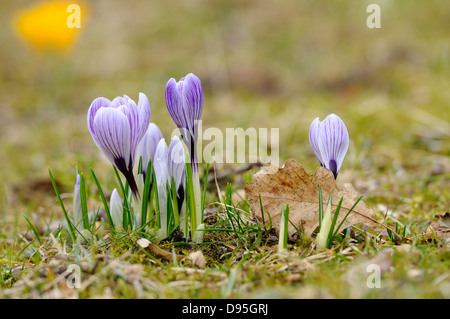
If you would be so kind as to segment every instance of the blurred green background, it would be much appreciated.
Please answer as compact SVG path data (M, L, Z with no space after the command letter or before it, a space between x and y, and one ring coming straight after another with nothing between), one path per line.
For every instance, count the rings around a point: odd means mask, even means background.
M307 133L312 119L336 113L343 119L349 130L351 145L342 169L340 180L353 182L359 190L375 197L388 193L392 196L408 197L413 191L397 188L419 179L450 173L450 1L368 1L352 0L308 1L192 0L176 1L100 0L85 2L89 8L89 21L82 21L80 38L71 51L63 53L38 52L19 39L11 23L15 14L37 1L2 1L0 13L0 95L0 178L3 221L18 215L20 220L23 211L43 211L46 202L57 204L48 182L48 166L67 191L72 187L75 163L87 172L92 166L101 178L110 175L110 165L96 147L86 127L86 113L92 100L99 96L110 98L125 94L136 100L140 91L148 94L152 109L152 121L158 124L167 138L175 127L166 109L164 98L165 83L172 77L178 79L192 71L202 80L205 97L202 127L255 127L280 128L280 162L293 157L312 171L318 164L310 148ZM381 6L381 30L366 27L367 7L372 2ZM448 201L448 192L435 199L442 202Z

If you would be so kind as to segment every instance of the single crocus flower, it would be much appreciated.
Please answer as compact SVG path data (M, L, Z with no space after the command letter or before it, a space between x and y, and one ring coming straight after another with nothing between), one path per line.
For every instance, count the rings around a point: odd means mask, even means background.
M168 200L167 188L169 176L168 165L168 148L164 138L159 141L156 149L154 157L154 167L156 183L157 183L158 199L160 215L160 225L159 236L162 238L166 238L168 234L167 233L168 224L167 211L167 198Z
M133 173L134 160L137 147L146 132L150 122L151 111L148 99L145 94L139 93L139 101L137 105L132 99L125 95L124 97L117 97L112 101L102 97L96 98L92 103L88 111L87 118L87 122L89 130L97 146L117 169L122 172L128 182L135 197L139 196L137 187Z
M168 156L168 168L169 176L174 179L175 187L177 195L178 204L180 207L184 199L185 191L185 159L184 148L179 138L176 135L172 140L169 147Z
M166 85L165 96L167 108L173 120L181 131L182 139L186 145L189 151L192 174L192 181L194 205L194 211L192 213L195 221L192 225L192 230L193 234L200 225L203 218L203 213L201 207L201 194L197 156L197 147L198 129L203 107L203 93L200 78L191 73L177 82L172 77Z
M158 126L154 123L150 123L147 130L137 148L137 159L142 158L142 167L144 176L144 180L147 173L147 169L150 159L154 160L154 155L158 144L161 139L163 139L163 136Z
M169 147L168 160L169 175L171 179L171 187L173 187L172 192L175 192L176 194L173 199L174 207L176 206L178 214L175 215L175 223L180 224L180 228L185 237L188 238L188 225L186 216L185 197L186 192L185 189L185 154L183 145L179 138L176 135L172 140Z
M110 212L113 223L115 227L123 227L123 203L121 198L116 189L114 189L111 195L110 202Z
M309 140L312 148L321 165L327 168L333 172L336 179L347 151L349 144L349 137L347 129L343 121L336 114L330 114L321 122L317 117L311 124L309 132Z
M202 112L203 106L203 93L200 78L191 73L177 82L174 78L171 78L166 85L165 96L167 108L173 120L180 130L182 135L182 138L188 147L190 154L193 171L197 169L197 164L196 145L198 134L198 127Z

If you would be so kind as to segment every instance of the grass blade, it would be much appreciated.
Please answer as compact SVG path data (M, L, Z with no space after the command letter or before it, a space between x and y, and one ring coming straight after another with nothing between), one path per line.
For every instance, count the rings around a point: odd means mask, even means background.
M147 213L149 202L150 201L149 197L151 193L151 184L152 174L149 173L152 171L152 161L150 158L147 168L146 172L147 172L145 180L143 192L142 197L141 218L141 226L145 225L147 220Z
M89 229L90 227L88 212L87 205L87 201L86 188L84 175L82 172L80 175L80 197L81 203L82 217L84 229Z
M65 208L58 189L55 181L50 168L49 169L49 173L52 185L56 194L62 210L67 223L68 224L69 232L73 241L74 243L76 239L76 237L73 225L71 221Z
M101 199L103 203L104 208L107 215L110 226L113 229L115 229L115 225L114 224L111 216L109 206L108 208L108 203L105 196L101 186L92 168L91 169L91 173L97 186Z
M39 234L38 234L37 230L31 222L27 215L25 214L24 213L24 217L29 225L36 238L38 241L39 245L41 245L42 244L40 238Z

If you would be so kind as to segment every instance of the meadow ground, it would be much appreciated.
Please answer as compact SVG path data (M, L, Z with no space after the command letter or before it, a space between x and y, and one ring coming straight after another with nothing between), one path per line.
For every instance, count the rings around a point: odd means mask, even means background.
M10 21L29 1L3 2L1 11L0 122L0 298L91 298L96 297L137 298L450 298L450 260L448 220L442 217L450 209L450 2L430 0L420 6L409 1L378 1L382 11L381 29L369 29L366 25L368 1L200 1L97 1L90 5L90 20L82 26L79 41L65 53L39 52L18 40ZM136 99L140 91L148 94L152 108L152 118L167 138L175 127L165 107L164 88L169 77L179 78L192 71L202 79L204 94L203 127L232 128L280 128L280 164L293 157L311 172L319 166L308 142L309 125L314 118L336 113L345 121L350 135L350 146L337 183L352 183L381 222L408 229L402 242L375 232L371 241L360 228L354 228L355 246L346 241L334 245L332 252L311 250L311 241L301 236L290 243L288 255L278 255L275 235L254 231L254 219L243 217L249 222L241 233L209 232L203 245L163 242L158 245L167 251L186 256L190 251L202 250L206 258L206 268L195 267L187 260L171 262L150 255L136 244L137 234L112 237L71 253L71 241L57 227L64 219L48 175L48 166L52 169L66 204L70 207L76 162L87 177L90 209L102 205L89 171L92 167L108 192L116 186L110 165L94 144L86 126L86 112L93 99L99 96L111 98L124 93ZM81 265L82 288L68 290L64 272L73 262ZM206 199L211 215L227 218L218 202L216 186L210 183ZM372 263L381 265L381 288L368 288L366 266ZM230 181L234 190L244 189L245 173L226 174L219 184L221 190ZM239 163L216 166L217 173L240 168ZM430 231L429 224L439 225L442 232L437 234ZM34 234L25 216L37 230Z

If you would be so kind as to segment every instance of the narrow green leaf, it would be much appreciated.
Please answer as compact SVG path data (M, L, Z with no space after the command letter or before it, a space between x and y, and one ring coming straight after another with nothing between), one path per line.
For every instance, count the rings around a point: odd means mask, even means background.
M339 230L347 218L348 216L353 210L362 198L364 196L360 196L358 199L350 209L344 217L339 225L334 232L333 236L334 238L337 234Z
M323 200L322 189L320 185L319 186L319 231L320 231L322 223L323 217Z
M177 228L179 224L179 213L178 208L177 191L176 189L174 177L172 175L171 183L171 187L172 201L170 202L173 202L172 208L173 212L175 227Z
M87 198L85 180L84 175L82 172L80 175L80 197L81 203L82 217L84 229L89 229L90 227L88 212L87 203Z
M334 235L333 237L334 230L342 203L343 201L343 197L341 197L334 214L332 222L328 235L327 240L327 245L326 243L327 248L330 248L331 244L332 240L333 242ZM330 196L329 203L331 203L331 195ZM331 192L329 193L331 194Z
M29 225L36 238L38 241L39 245L41 245L42 244L40 238L39 234L37 230L31 222L27 215L25 214L24 213L24 217Z
M152 173L151 175L152 169L152 161L150 158L147 168L146 172L147 172L145 180L143 192L142 197L141 218L141 226L146 224L147 217L147 213L149 202L149 197L151 190L151 181Z
M49 173L50 177L54 190L56 194L62 210L67 223L68 224L69 232L74 243L76 239L74 228L62 201L60 194L55 181L51 172L50 167L49 169Z
M112 219L110 212L109 206L101 186L92 168L91 169L91 173L97 186L101 199L103 203L104 208L107 215L108 221L111 229L115 229L115 226Z
M207 189L208 179L210 163L208 160L207 165L204 178L204 185L202 201L201 205L202 213L204 210L206 197Z

